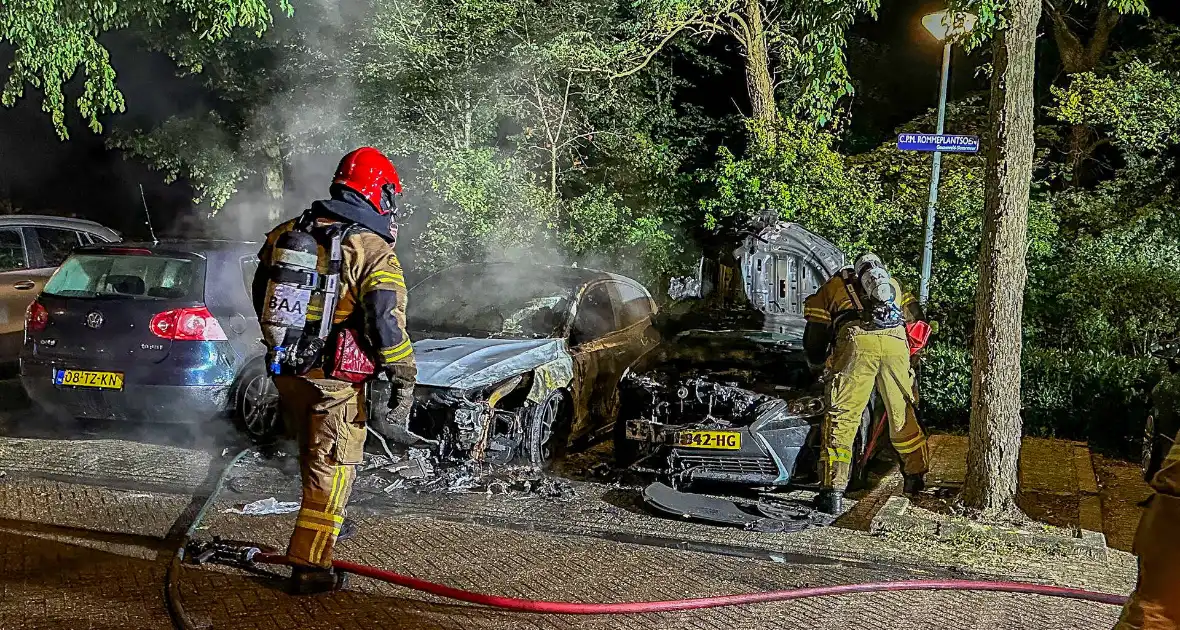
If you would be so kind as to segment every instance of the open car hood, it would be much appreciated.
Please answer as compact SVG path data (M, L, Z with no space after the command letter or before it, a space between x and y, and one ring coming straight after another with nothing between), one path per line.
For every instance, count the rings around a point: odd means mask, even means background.
M424 339L414 343L418 385L469 390L493 385L513 376L532 370L540 366L568 355L563 339L521 340L457 337L446 339Z
M747 234L739 247L719 260L701 258L695 277L673 278L668 293L674 302L661 319L662 333L671 334L692 328L719 330L760 329L773 335L802 337L805 326L804 312L805 301L846 264L845 255L831 242L795 223L772 221L757 230Z

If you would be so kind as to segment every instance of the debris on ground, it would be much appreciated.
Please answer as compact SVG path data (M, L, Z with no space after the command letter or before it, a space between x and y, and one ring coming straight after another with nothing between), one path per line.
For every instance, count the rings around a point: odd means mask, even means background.
M402 458L397 456L389 456L378 454L365 453L365 458L358 472L366 472L371 470L380 469L388 470L402 461Z
M434 467L432 463L433 458L431 453L428 449L410 448L407 453L408 459L412 465L398 472L402 477L408 479L424 479L434 476Z
M826 526L834 522L835 517L820 512L801 502L784 498L768 497L754 501L737 501L727 498L680 492L660 482L656 482L646 487L643 492L643 498L648 505L665 515L717 525L725 525L739 527L750 531L784 533L801 531L809 528Z
M244 467L250 465L249 458L245 457L242 457L232 464L236 468ZM234 455L234 451L231 447L227 447L222 450L221 457L224 458L228 458ZM254 450L251 454L255 460L260 461L271 458L263 457L259 450Z
M495 465L485 462L464 461L460 462L440 461L427 449L409 448L404 457L368 452L360 471L368 473L356 481L357 487L368 491L388 494L401 491L410 491L418 493L449 493L503 495L518 499L542 498L551 500L568 501L575 497L573 486L568 481L547 475L538 468L525 465Z
M300 506L300 502L279 502L273 497L260 500L245 505L241 508L230 508L224 511L226 513L231 513L250 516L260 516L290 513L298 511Z

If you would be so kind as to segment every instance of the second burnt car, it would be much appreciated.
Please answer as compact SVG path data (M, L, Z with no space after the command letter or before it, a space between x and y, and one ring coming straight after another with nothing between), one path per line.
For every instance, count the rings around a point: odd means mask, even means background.
M621 464L662 475L675 487L704 482L776 487L815 483L821 424L826 408L823 384L811 374L803 352L803 301L845 264L845 257L834 245L795 224L778 222L748 236L733 256L731 265L702 263L698 278L672 282L681 311L660 322L665 341L628 368L620 385L621 411L615 433L615 455ZM883 421L867 408L854 447L853 483L862 481Z
M648 291L636 281L614 274L587 269L520 264L494 263L450 267L426 278L410 288L407 327L413 342L418 371L410 428L442 458L498 462L521 460L544 467L560 456L571 442L585 441L609 432L617 410L617 387L625 368L656 345L658 337L651 324L657 306ZM389 384L379 380L370 384L369 403L375 415L387 407Z

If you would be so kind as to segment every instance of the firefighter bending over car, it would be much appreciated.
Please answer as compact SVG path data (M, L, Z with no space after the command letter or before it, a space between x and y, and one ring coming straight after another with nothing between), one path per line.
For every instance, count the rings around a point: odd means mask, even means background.
M1115 630L1174 630L1180 627L1180 432L1174 444L1150 484L1154 492L1141 518L1133 544L1133 551L1138 556L1139 574L1137 585L1122 613Z
M343 588L345 575L331 570L334 542L350 535L355 526L343 516L363 452L369 410L365 409L364 383L382 369L393 385L386 422L407 432L416 368L411 342L405 330L406 284L395 251L397 209L395 198L402 188L394 165L376 149L365 147L351 152L341 160L330 188L330 199L315 202L300 217L275 227L259 253L260 265L253 284L253 298L268 349L267 360L276 385L287 430L298 439L303 499L286 555L293 565L292 592L304 594Z
M875 387L883 403L890 427L890 440L902 459L905 493L920 493L928 466L927 439L915 416L916 394L907 324L921 322L923 315L917 300L902 289L877 256L868 253L861 256L852 267L843 269L806 300L804 344L808 362L816 373L823 369L828 399L828 410L822 425L819 461L820 489L816 508L830 514L839 514L853 466L853 449L864 411Z

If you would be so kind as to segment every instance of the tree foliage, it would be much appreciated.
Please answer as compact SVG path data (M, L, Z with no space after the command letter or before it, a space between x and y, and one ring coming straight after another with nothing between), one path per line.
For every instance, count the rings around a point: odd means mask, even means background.
M746 56L746 73L752 108L751 117L765 125L774 125L779 103L785 103L788 114L825 125L832 120L838 102L853 92L845 58L846 30L861 16L876 16L881 0L827 0L820 2L800 0L638 0L640 19L624 37L601 51L602 62L590 70L606 71L615 78L630 76L644 69L663 48L681 37L688 36L707 41L717 35L732 37Z
M1180 140L1180 74L1136 58L1111 73L1103 75L1090 72L1075 75L1069 87L1055 87L1053 91L1056 101L1052 114L1063 121L1074 124L1082 124L1103 130L1121 151L1140 153L1156 153Z
M228 221L261 191L273 211L300 209L326 186L325 164L363 143L394 155L407 190L403 206L412 212L401 247L412 268L427 270L458 262L499 258L602 266L639 277L656 287L702 248L726 245L754 220L775 217L798 222L835 242L850 255L874 249L907 286L916 286L930 176L929 154L899 152L889 132L931 132L935 113L927 112L895 128L889 94L849 104L854 82L868 97L890 58L877 44L848 48L846 38L856 20L874 18L879 0L553 0L358 0L352 9L305 1L273 24L263 0L225 1L204 12L187 5L118 4L108 20L92 4L54 5L62 16L85 13L77 28L98 46L97 34L124 26L205 83L216 102L213 112L193 111L146 129L117 129L110 144L194 187L199 201ZM1041 26L1058 54L1040 67L1036 174L1030 195L1023 337L1031 357L1142 355L1158 337L1180 334L1180 287L1167 280L1180 257L1176 156L1180 156L1180 29L1142 16L1143 0L1045 0ZM983 157L948 154L943 161L929 313L940 322L939 337L958 370L972 329L985 196ZM91 121L122 106L105 54L79 38L41 39L55 17L34 28L33 2L0 18L4 39L44 57L18 57L8 88L31 85L46 92L46 111L65 112L59 86L78 67L89 73L83 112ZM987 110L976 92L949 104L948 130L985 136ZM960 0L952 5L979 14L981 23L968 45L979 45L1005 26L1006 0ZM728 114L700 95L723 83L747 90ZM872 131L849 138L847 117L873 119ZM714 54L718 37L741 54L731 59Z
M417 210L422 234L414 242L419 264L427 266L482 258L531 243L572 260L606 260L624 250L637 253L636 273L661 273L672 265L680 244L670 236L678 221L666 218L679 196L666 185L675 178L687 144L672 94L680 84L661 60L634 77L614 78L582 69L600 60L601 47L620 38L618 16L628 11L627 5L571 0L542 4L509 0L372 0L365 11L333 21L304 6L261 39L236 37L215 46L201 39L159 37L148 42L197 67L219 101L215 115L172 119L155 129L118 132L111 143L163 170L170 179L185 177L216 214L242 186L269 189L273 209L307 203L306 195L324 192L304 188L295 162L304 154L335 154L359 145L377 145L406 167L407 207ZM294 188L299 198L286 203L283 195Z
M271 5L265 0L182 0L166 3L149 0L110 1L100 0L8 0L0 13L0 41L14 46L14 56L0 101L11 107L29 86L43 94L42 109L51 116L57 132L63 139L68 137L65 120L67 107L64 86L80 68L84 75L83 93L74 103L93 131L101 131L100 115L124 111L124 97L117 84L108 49L99 40L101 34L133 26L147 30L168 26L183 29L206 41L223 40L237 29L248 29L260 36L272 23ZM279 0L277 8L290 14L289 0Z

